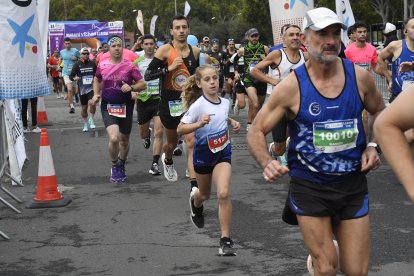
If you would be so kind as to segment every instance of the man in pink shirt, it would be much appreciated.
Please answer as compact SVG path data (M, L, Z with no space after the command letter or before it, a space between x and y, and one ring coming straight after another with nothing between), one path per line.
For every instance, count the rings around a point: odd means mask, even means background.
M109 139L109 152L112 162L110 181L117 183L126 181L125 166L125 162L127 158L129 147L129 138L132 126L134 105L138 92L146 89L146 84L137 68L130 62L124 59L122 54L123 42L121 38L114 36L108 42L110 49L109 53L110 57L99 62L95 76L93 86L94 95L92 99L92 103L97 103L101 98L101 112L104 123Z
M346 58L354 63L367 70L371 72L373 71L378 74L381 74L381 70L378 64L378 55L376 51L376 48L366 41L367 29L367 24L360 22L353 25L355 31L356 41L347 46L345 50L345 54ZM363 119L364 129L367 135L369 131L368 124L368 114L364 109L363 114Z

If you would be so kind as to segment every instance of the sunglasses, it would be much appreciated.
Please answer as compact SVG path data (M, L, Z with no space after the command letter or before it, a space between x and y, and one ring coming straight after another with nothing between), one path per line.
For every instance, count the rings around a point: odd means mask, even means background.
M258 34L254 34L249 37L255 38L253 37L258 37L260 35Z
M234 39L228 39L228 42L234 41Z
M89 53L87 52L85 52L80 54L84 55L89 55Z

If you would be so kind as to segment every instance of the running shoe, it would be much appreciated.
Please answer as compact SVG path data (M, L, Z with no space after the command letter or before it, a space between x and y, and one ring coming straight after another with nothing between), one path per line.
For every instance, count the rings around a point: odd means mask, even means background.
M95 129L96 127L95 123L94 122L93 117L89 117L88 122L90 129Z
M279 156L273 151L274 143L273 141L272 144L271 142L268 149L269 153L273 159L278 160L279 160Z
M178 142L178 143L176 147L173 152L173 155L176 156L181 156L183 152L183 140L180 139Z
M174 167L174 164L168 165L165 162L165 153L163 153L161 158L163 166L164 175L167 180L171 182L174 182L178 180L178 176L176 171Z
M281 156L280 155L279 160L283 166L287 166L288 164L287 160L287 156L286 152Z
M155 176L156 175L161 175L161 172L160 171L157 163L153 163L149 171L149 173Z
M29 133L32 131L27 127L26 126L23 130L24 133Z
M151 138L152 130L150 127L149 130L148 137L143 139L142 140L143 145L145 149L149 149L149 148L151 144Z
M73 114L74 112L75 114L75 108L73 107L71 107L69 113Z
M111 174L110 181L114 183L118 183L123 182L126 180L125 166L123 165L115 165L117 166L112 166L111 170Z
M190 217L193 224L198 228L203 228L204 226L204 221L203 208L203 204L201 207L197 208L194 206L194 200L195 192L199 189L196 187L194 187L191 189L189 201L190 207Z
M312 258L310 254L309 253L307 260L307 266L309 274L312 276L314 275L314 268ZM333 241L336 251L339 260L339 250L338 244L336 240L333 240ZM338 264L339 266L338 271L341 271L340 264L340 263L338 259Z
M88 130L88 123L86 122L85 121L84 126L82 130L83 132L87 132Z
M32 131L34 133L40 133L41 131L41 129L37 126L33 128Z
M240 111L239 107L238 106L238 101L236 100L234 105L233 110L234 115L239 115Z
M236 253L234 247L234 243L231 239L227 237L222 237L224 238L220 238L220 244L219 251L219 255L224 256L236 256Z

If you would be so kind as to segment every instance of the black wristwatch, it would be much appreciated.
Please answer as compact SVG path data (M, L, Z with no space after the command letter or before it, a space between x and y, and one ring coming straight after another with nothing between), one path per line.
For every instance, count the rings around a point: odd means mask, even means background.
M376 143L374 142L369 142L367 145L367 147L371 147L375 148L378 154L381 155L382 153L380 146Z

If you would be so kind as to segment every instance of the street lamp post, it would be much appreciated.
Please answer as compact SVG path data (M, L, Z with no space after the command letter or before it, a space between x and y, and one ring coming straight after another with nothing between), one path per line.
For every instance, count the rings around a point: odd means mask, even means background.
M121 13L121 19L119 20L124 21L130 21L130 18L131 14L137 12L137 9L132 9L134 10L127 11L123 16ZM107 10L115 16L113 17L118 17L118 12L115 11L111 9ZM135 28L133 27L134 25L132 22L132 30L133 32Z

